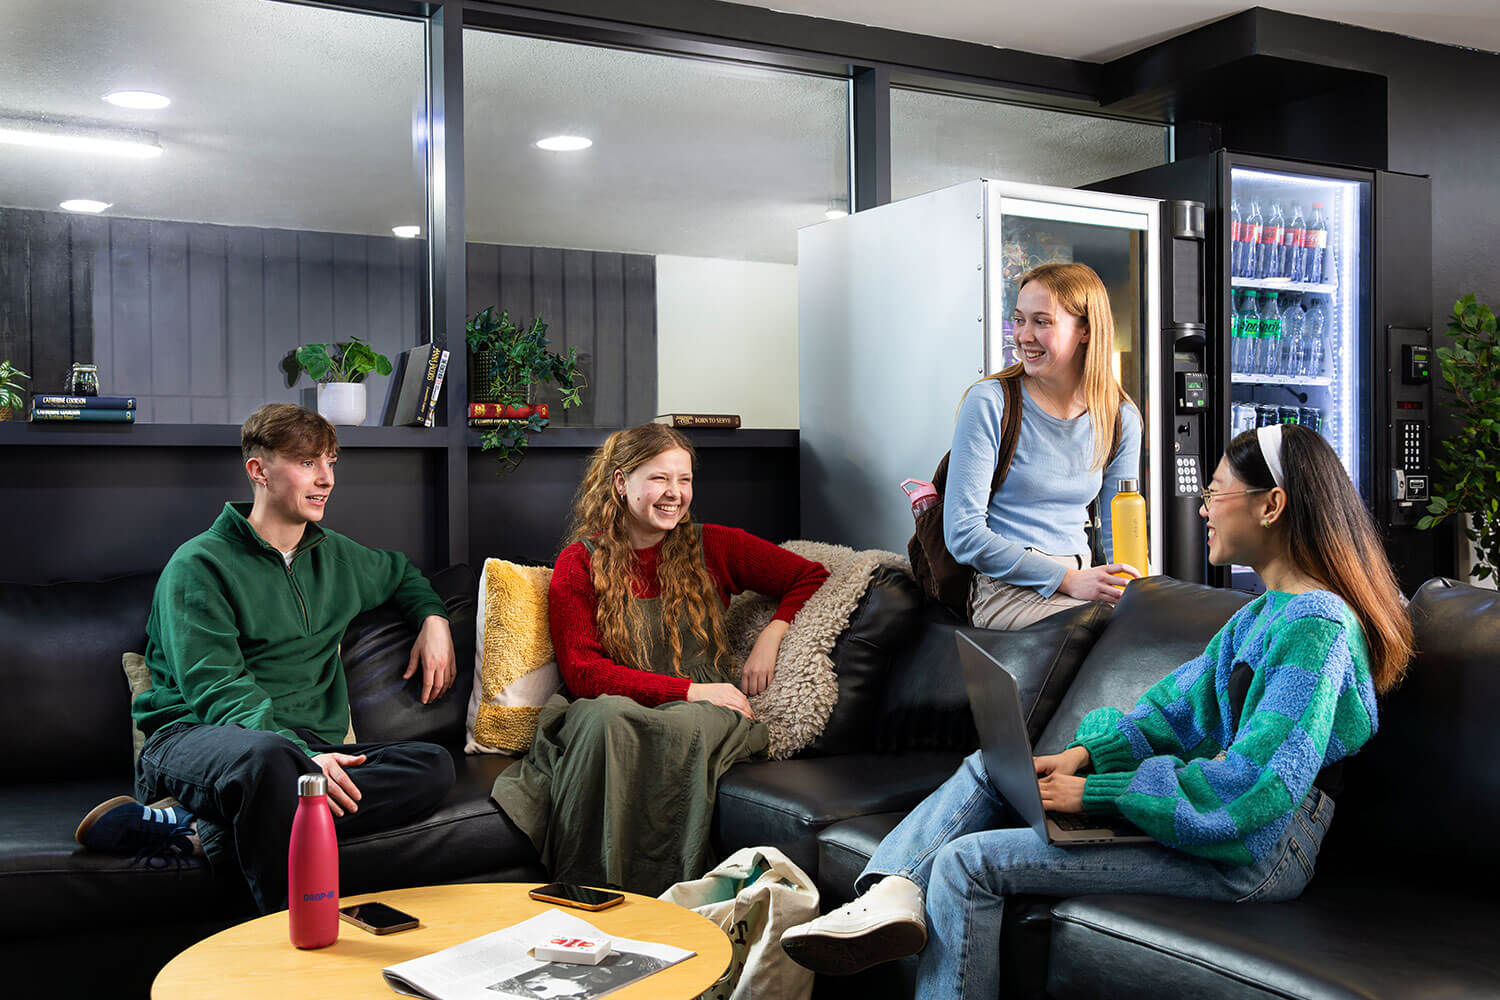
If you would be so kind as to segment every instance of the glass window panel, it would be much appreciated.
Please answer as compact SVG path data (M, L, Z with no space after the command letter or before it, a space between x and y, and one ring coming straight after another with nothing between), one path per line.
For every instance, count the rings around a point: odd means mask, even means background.
M728 64L469 30L465 32L466 224L470 244L468 312L494 305L521 319L542 316L557 348L577 347L589 382L584 406L565 413L547 392L553 422L617 427L664 412L738 412L747 427L796 427L796 230L825 220L827 211L848 209L848 81ZM592 140L582 151L554 152L536 147L537 140L562 134Z
M0 126L30 143L46 135L139 140L155 155L135 158L0 142L0 356L31 372L36 393L59 393L73 362L96 363L101 394L137 397L140 422L236 423L264 401L312 401L311 381L305 373L290 387L281 365L296 345L361 337L390 357L424 339L424 241L393 236L393 225L425 226L425 27L422 22L264 0L127 0L65 4L18 0L9 5L0 52ZM144 90L169 97L170 105L154 110L115 106L102 98L119 90ZM380 422L389 378L369 376L366 424ZM61 202L92 198L110 206L98 215L64 211Z
M891 99L892 191L896 200L981 177L1068 187L1077 187L1167 162L1167 128L1160 125L1130 122L963 97L892 88Z

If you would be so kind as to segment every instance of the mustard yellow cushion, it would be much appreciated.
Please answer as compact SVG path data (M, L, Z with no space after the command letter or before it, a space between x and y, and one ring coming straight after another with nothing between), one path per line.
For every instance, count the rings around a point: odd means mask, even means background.
M547 594L553 570L549 567L524 566L493 558L486 560L480 582L476 620L475 678L469 706L466 753L523 753L530 747L542 705L562 687L550 637Z
M152 687L149 670L142 654L132 652L122 653L122 667L129 686L131 702L142 692ZM144 744L145 738L132 716L131 726L133 745L133 761L138 760Z

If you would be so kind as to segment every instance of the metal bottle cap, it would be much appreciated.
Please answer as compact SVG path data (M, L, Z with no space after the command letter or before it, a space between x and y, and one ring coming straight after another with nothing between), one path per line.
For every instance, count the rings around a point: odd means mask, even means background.
M321 774L305 774L298 777L298 796L305 797L322 796L326 795L326 777Z
M1138 492L1138 480L1134 478L1122 478L1118 480L1118 492Z

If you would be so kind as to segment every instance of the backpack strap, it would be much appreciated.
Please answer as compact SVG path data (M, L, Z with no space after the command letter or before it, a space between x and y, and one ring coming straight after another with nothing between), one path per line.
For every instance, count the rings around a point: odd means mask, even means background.
M1002 421L1002 428L997 465L992 479L991 490L992 495L1000 489L1007 476L1017 448L1021 425L1022 392L1020 379L1016 377L998 379L1003 389L1005 406Z

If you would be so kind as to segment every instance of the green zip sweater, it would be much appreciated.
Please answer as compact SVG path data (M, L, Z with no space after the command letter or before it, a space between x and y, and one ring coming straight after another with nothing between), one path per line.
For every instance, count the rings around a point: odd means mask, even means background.
M293 729L306 729L328 743L341 743L350 721L347 686L338 648L348 624L359 614L391 600L415 627L430 615L448 616L444 605L430 585L401 552L368 549L339 534L309 523L288 567L281 553L257 534L248 521L250 503L228 503L211 528L180 546L158 579L147 627L146 657L153 687L135 698L131 712L146 735L177 721L235 726L280 733L312 756Z

